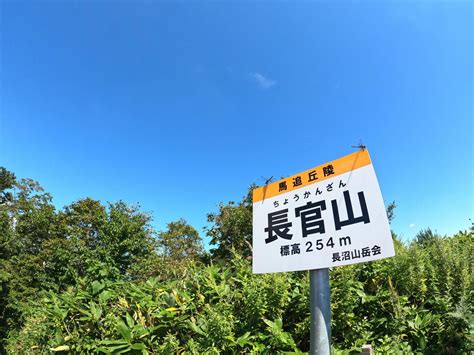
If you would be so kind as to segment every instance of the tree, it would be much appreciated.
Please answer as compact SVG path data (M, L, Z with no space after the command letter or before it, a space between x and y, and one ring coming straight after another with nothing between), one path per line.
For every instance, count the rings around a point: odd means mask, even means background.
M18 328L21 323L22 311L25 303L36 295L39 288L47 283L39 254L45 242L49 237L52 224L54 220L55 209L51 202L51 196L43 191L40 185L31 179L16 180L15 175L4 168L0 168L0 287L0 338L3 338L10 329ZM0 345L0 354L2 350Z
M16 178L14 174L3 167L0 167L0 204L3 204L7 202L12 200L12 193L9 191L5 191L14 187L16 183Z
M168 223L167 226L167 230L159 233L158 238L158 246L160 251L167 257L175 261L181 261L185 259L194 259L203 254L202 240L197 231L183 219Z
M2 348L3 340L6 336L8 328L7 319L9 318L8 301L9 292L8 281L10 276L6 268L6 263L10 250L9 245L14 238L13 238L11 218L10 219L7 203L11 201L13 196L9 189L13 188L16 182L15 175L3 167L0 167L0 354L6 350Z
M66 261L66 265L77 271L79 276L83 276L90 264L98 260L118 269L123 276L127 276L128 271L133 262L140 258L145 257L153 253L155 245L153 240L155 233L150 225L151 217L145 213L140 212L137 206L130 206L123 202L109 203L108 207L93 199L87 198L75 202L57 214L56 236L62 241L61 246L68 249L67 254L71 255L72 259ZM59 260L50 256L49 260ZM58 265L54 265L53 269L58 269Z
M0 339L4 338L11 331L20 327L28 302L36 297L41 290L62 291L101 269L116 270L116 277L129 278L131 266L140 267L137 263L155 254L154 230L150 226L151 217L139 211L138 207L128 205L123 202L111 203L106 207L98 201L88 198L79 200L56 212L50 193L46 193L38 183L30 179L16 180L15 175L4 168L0 168ZM2 349L0 340L0 353Z
M225 205L221 202L218 213L208 213L208 222L213 223L211 227L206 228L206 233L211 239L210 244L217 247L211 250L213 257L227 259L231 257L232 249L244 257L250 257L252 253L252 210L253 206L252 199L252 193L257 185L251 185L246 196L236 205L232 200Z
M151 278L156 278L164 281L182 279L196 261L201 261L205 255L201 238L196 230L183 219L167 223L167 229L158 233L155 243L155 252L140 258L131 266L130 273L132 278L138 280L145 280Z
M389 223L391 223L393 220L395 216L395 209L397 206L394 200L393 202L389 203L386 208L386 212Z
M435 232L434 232L429 228L426 229L421 231L417 233L416 237L415 235L415 240L417 244L423 245L425 246L441 238L441 236Z

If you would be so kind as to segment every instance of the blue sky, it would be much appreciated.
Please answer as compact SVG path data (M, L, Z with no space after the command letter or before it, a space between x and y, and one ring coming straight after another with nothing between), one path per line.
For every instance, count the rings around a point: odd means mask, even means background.
M473 172L473 3L467 1L449 2L207 2L111 1L41 2L3 1L0 5L1 26L0 163L20 176L35 178L51 193L58 208L86 195L104 201L124 200L154 214L154 226L162 230L168 222L183 217L202 233L207 213L216 211L218 203L242 198L251 183L263 184L262 176L287 176L350 153L360 140L369 147L385 201L398 203L393 230L407 240L426 227L449 234L468 227L473 214Z

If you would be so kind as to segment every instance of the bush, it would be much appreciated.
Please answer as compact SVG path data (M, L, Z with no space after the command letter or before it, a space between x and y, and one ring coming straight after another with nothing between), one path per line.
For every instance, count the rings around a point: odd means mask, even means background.
M146 281L123 281L119 273L104 268L95 279L83 279L75 286L62 293L44 292L40 299L29 304L24 325L20 331L10 333L7 350L12 353L60 351L118 353L122 352L163 353L187 352L194 353L247 353L252 352L275 353L281 351L297 352L309 350L309 282L306 272L252 275L250 261L235 255L226 265L192 263L180 280L152 278ZM472 319L472 234L461 233L451 238L439 238L429 243L396 244L397 257L374 262L331 269L332 339L336 353L357 353L363 344L372 344L377 353L400 352L442 353L446 354L467 353L473 348L469 338L469 323Z

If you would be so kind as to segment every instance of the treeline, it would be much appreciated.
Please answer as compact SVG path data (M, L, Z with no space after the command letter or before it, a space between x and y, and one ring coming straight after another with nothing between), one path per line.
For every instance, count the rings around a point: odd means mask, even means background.
M309 351L309 280L306 272L259 275L251 274L252 205L250 193L240 201L220 205L217 212L208 215L209 227L206 231L214 248L210 253L204 251L198 232L183 220L169 223L165 231L155 231L150 224L152 216L122 202L105 205L92 199L82 199L57 211L51 197L32 179L18 179L5 168L0 169L0 352L15 354L61 352L88 353L268 353ZM472 252L473 226L469 230L450 237L437 235L430 230L421 231L412 243L401 243L394 234L397 256L389 259L331 269L332 342L336 353L359 353L363 344L372 344L378 353L462 354L472 352L473 299ZM393 218L394 204L387 213Z

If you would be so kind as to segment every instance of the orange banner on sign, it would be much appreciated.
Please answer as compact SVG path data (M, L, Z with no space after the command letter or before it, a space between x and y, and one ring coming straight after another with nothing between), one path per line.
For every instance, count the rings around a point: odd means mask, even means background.
M338 159L289 177L256 189L253 192L253 203L269 198L320 182L365 166L371 164L371 160L368 151L364 149Z

